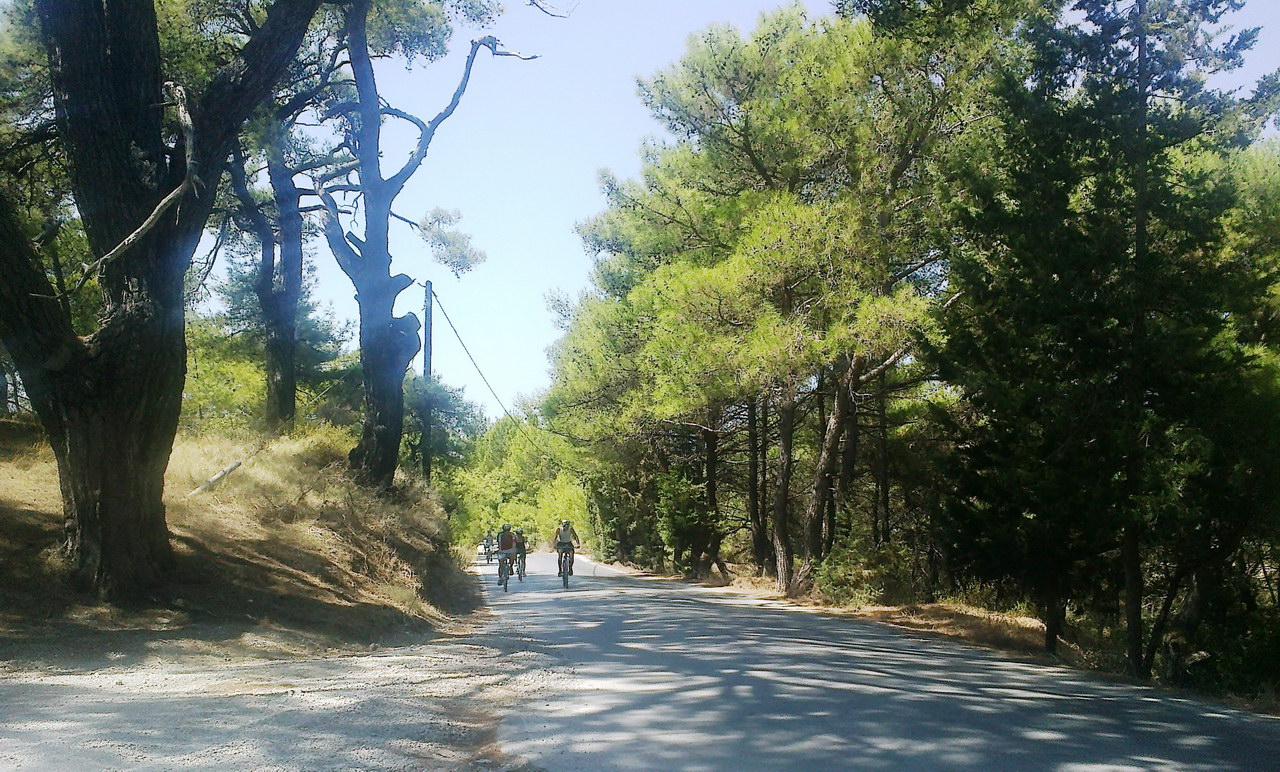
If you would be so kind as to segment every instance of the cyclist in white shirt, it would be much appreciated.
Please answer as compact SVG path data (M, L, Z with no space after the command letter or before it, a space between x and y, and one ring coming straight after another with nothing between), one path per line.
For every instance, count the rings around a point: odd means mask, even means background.
M568 553L568 575L573 576L574 548L581 549L580 540L575 530L568 519L563 519L555 532L553 539L557 553Z

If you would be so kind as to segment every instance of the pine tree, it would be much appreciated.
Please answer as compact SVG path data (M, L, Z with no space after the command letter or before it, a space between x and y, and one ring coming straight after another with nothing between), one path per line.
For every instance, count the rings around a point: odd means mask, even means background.
M1196 509L1181 491L1209 463L1204 448L1213 424L1204 420L1203 398L1247 367L1228 313L1234 298L1258 295L1218 262L1222 219L1231 202L1230 191L1214 165L1253 129L1246 103L1205 88L1202 70L1233 67L1255 39L1252 30L1218 41L1210 30L1236 4L1228 0L1136 1L1079 0L1071 6L1084 18L1063 15L1063 3L1051 3L1023 26L1024 64L1011 63L998 90L999 127L974 154L961 175L968 193L961 217L975 248L954 263L954 280L966 299L950 316L952 336L945 353L950 377L963 388L975 413L962 429L961 496L955 509L954 534L972 560L992 574L1019 576L1040 600L1046 620L1046 648L1052 650L1063 621L1065 600L1100 576L1092 567L1103 554L1123 591L1129 670L1144 678L1151 670L1143 622L1144 559L1163 523Z

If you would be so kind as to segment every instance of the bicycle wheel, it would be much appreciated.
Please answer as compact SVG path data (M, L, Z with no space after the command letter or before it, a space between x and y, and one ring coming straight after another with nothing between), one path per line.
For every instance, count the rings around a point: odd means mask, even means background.
M562 552L560 560L560 572L564 589L567 589L569 585L569 552Z
M516 571L518 580L522 582L526 572L525 556L518 558Z

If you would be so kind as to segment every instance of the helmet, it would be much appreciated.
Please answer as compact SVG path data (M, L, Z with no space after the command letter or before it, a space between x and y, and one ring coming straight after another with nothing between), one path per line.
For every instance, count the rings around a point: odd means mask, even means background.
M516 528L515 531L516 534L523 534L523 528Z
M501 528L501 530L505 532L511 530L511 525L508 523L504 523Z
M561 523L562 526L566 526L570 525L570 520L568 519L563 519L562 518Z

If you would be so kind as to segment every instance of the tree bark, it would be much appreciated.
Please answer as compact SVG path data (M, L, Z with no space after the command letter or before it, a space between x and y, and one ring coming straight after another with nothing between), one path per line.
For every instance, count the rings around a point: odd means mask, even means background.
M761 528L764 535L766 562L761 566L775 567L776 556L773 548L771 524L771 512L772 490L770 486L769 446L770 440L770 402L767 394L761 395L760 413L759 444Z
M1065 625L1065 609L1061 593L1056 583L1050 587L1043 605L1045 629L1044 648L1046 653L1056 656L1058 641Z
M9 205L0 203L0 243L6 244L5 256L20 258L4 263L5 282L0 287L0 331L21 370L33 406L41 420L57 461L65 518L66 548L73 561L76 585L112 598L124 598L157 583L172 563L162 499L164 475L177 426L185 366L185 353L180 281L174 305L167 306L144 284L115 298L108 326L87 344L76 337L66 315L42 272ZM163 245L149 238L134 249L148 249L154 261L161 261ZM24 334L15 325L21 320L37 323Z
M774 485L772 509L773 521L773 540L777 585L781 592L789 591L792 579L793 557L790 529L790 509L789 492L794 463L793 451L794 424L797 407L795 393L790 391L785 394L778 407L779 425L778 429L779 469Z
M382 108L375 81L366 32L370 0L357 0L347 9L346 18L349 54L358 97L356 107L347 115L352 125L347 137L357 160L364 214L364 231L362 239L347 235L338 220L338 208L331 195L323 193L327 209L325 236L339 263L355 285L359 307L360 354L364 383L365 418L359 443L349 452L349 463L359 483L386 490L393 484L403 430L404 405L402 384L409 363L419 347L419 320L412 314L396 318L393 307L396 296L413 283L405 274L390 275L389 226L392 202L400 188L382 177L380 141Z
M747 408L748 430L748 513L751 532L753 561L762 573L770 559L768 521L762 504L760 471L762 450L761 434L757 413L756 399L752 397L748 402Z
M268 171L276 212L276 224L262 211L251 190L246 167L248 160L238 146L229 167L233 191L241 203L238 210L242 222L258 241L260 254L253 290L259 303L265 334L266 395L264 417L268 425L275 426L293 421L296 409L296 324L302 284L303 230L300 208L301 192L294 184L292 171L285 166L282 145L284 139L278 126L270 141Z
M850 495L855 477L858 457L860 433L858 406L851 389L850 398L839 471L835 491L835 502L837 510L851 510Z
M1149 679L1153 667L1155 655L1163 640L1173 605L1181 588L1187 572L1184 566L1179 566L1172 575L1159 613L1153 624L1150 637L1147 643L1142 663L1143 680Z
M1141 532L1135 524L1129 524L1124 529L1121 536L1121 556L1124 578L1124 599L1126 626L1126 670L1133 676L1143 680L1149 679L1150 673L1144 666L1145 661L1143 655L1144 632L1142 606L1145 589L1141 561Z
M720 412L719 408L713 408L708 414L708 428L701 430L704 453L704 493L706 512L712 522L717 522L719 513L718 488L719 462L719 434L714 427L720 422Z
M404 419L403 380L409 364L419 347L418 320L414 315L395 317L393 310L394 298L412 282L401 273L394 277L369 277L355 282L359 295L360 357L363 371L365 417L360 440L349 454L349 463L360 483L387 490L392 486L397 466Z
M879 379L879 386L877 398L877 421L875 478L876 486L876 503L873 517L876 521L876 527L872 530L877 544L891 541L890 507L890 484L888 464L887 433L887 396L884 378L882 374Z
M826 420L812 479L810 483L802 524L804 531L805 557L788 590L788 594L794 597L808 591L812 584L812 575L818 564L825 558L823 533L826 503L830 492L838 449L845 425L850 403L849 390L856 379L858 368L856 363L847 367L835 381L835 395L832 409Z
M829 477L827 486L824 490L822 524L821 534L822 552L824 559L830 556L834 549L836 526L836 513L834 481Z
M424 482L429 485L431 481L434 446L432 442L433 428L432 379L433 331L433 288L431 280L426 280L424 284L424 310L422 335L423 347L423 380L426 393L422 406L421 451L421 465Z
M9 372L7 367L0 367L0 416L7 416L12 414L10 407L10 389Z
M1133 426L1136 432L1143 421L1145 387L1141 363L1146 344L1146 269L1148 250L1148 104L1151 80L1146 24L1147 0L1136 0L1137 31L1136 52L1138 70L1137 77L1137 115L1138 125L1134 174L1135 219L1134 230L1133 289L1135 293L1132 359L1129 390L1133 413ZM1144 667L1142 602L1145 589L1141 561L1141 528L1137 522L1128 522L1121 533L1121 554L1124 576L1127 657L1126 668L1131 675L1146 681L1151 673ZM1135 511L1131 516L1136 519L1142 516ZM1139 478L1139 474L1132 474L1131 479Z
M279 237L279 283L270 287L261 286L260 297L267 295L272 308L265 316L267 323L267 353L268 383L266 412L267 420L272 423L291 423L296 416L297 372L297 323L302 294L304 255L301 203L302 192L295 184L293 170L286 165L282 144L284 137L277 135L268 151L268 176L276 205Z

